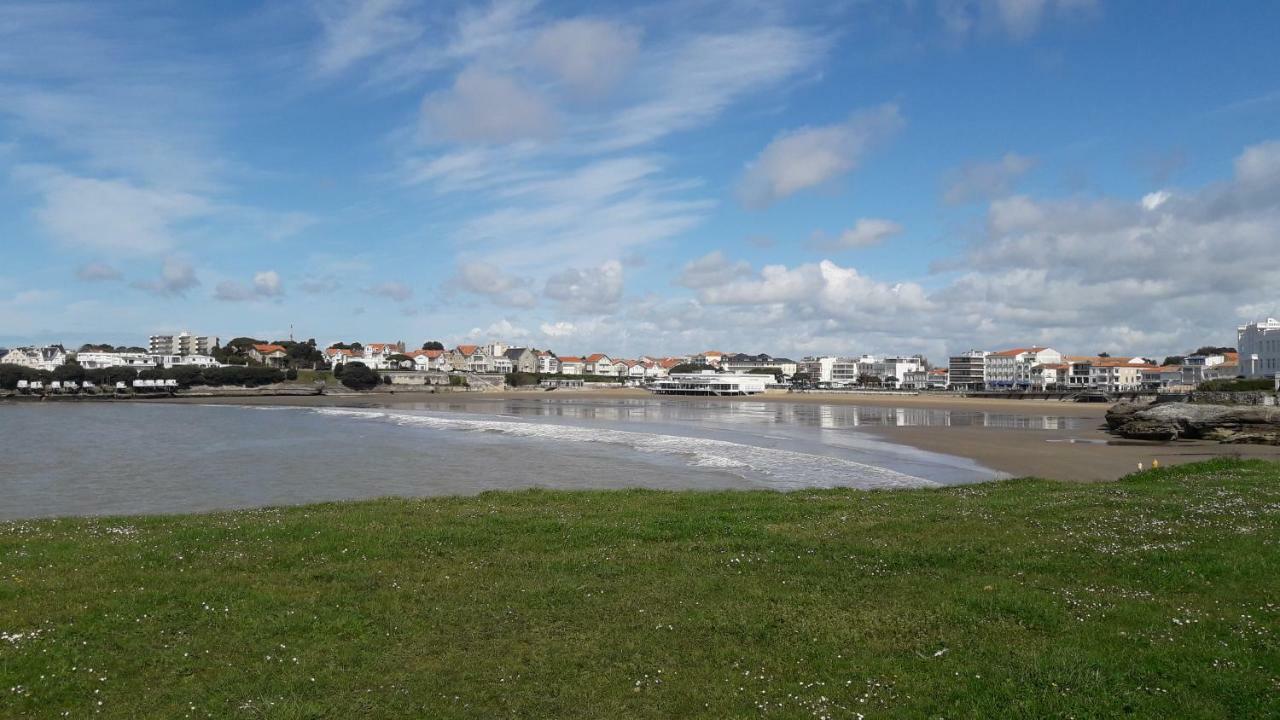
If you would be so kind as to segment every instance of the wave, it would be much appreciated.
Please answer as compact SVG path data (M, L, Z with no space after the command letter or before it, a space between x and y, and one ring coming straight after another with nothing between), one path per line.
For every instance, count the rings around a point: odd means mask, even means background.
M747 472L756 474L763 483L774 489L785 490L819 487L852 487L864 489L938 487L940 483L885 468L840 458L703 438L556 424L341 408L316 408L310 410L320 415L389 422L404 426L412 426L443 430L497 432L516 437L565 442L617 444L642 452L685 457L691 466L729 471L744 477Z

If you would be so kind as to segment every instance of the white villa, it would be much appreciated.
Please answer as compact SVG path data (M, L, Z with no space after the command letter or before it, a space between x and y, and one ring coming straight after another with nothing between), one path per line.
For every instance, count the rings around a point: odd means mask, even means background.
M60 345L51 345L47 346L33 346L14 348L0 358L0 363L19 365L39 370L52 370L65 363L67 356L65 349Z

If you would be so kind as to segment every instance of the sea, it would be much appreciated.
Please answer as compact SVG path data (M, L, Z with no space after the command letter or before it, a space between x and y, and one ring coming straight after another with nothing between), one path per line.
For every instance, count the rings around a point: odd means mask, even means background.
M814 488L899 489L971 483L1000 478L1001 474L967 459L923 451L883 440L874 430L889 425L941 426L978 424L1010 428L1071 429L1074 418L930 409L696 399L462 398L385 407L302 407L103 402L8 403L0 405L0 520L60 516L177 513L400 496L461 495L532 488L575 490L625 488L793 491Z

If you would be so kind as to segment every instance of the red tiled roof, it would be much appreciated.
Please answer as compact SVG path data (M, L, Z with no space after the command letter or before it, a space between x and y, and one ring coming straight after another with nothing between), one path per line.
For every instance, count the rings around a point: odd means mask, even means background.
M458 345L457 348L458 352L465 356L474 355L477 350L479 346L473 345Z
M559 358L560 364L571 363L579 363L583 362L583 358L575 356L565 356Z
M271 344L254 344L252 347L260 353L267 354L278 352L287 352L286 348L279 345Z
M598 353L590 355L586 358L586 362L597 362L602 359L605 359L607 356L603 354Z

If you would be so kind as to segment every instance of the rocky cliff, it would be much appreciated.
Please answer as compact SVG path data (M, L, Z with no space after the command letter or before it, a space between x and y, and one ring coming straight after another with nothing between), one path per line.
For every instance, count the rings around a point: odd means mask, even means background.
M1228 443L1280 445L1280 408L1262 406L1168 403L1149 405L1122 403L1111 408L1105 417L1112 432L1125 438L1150 440L1207 439Z

